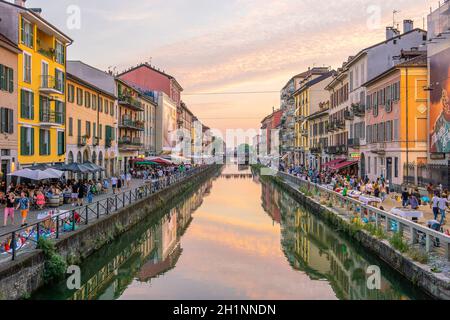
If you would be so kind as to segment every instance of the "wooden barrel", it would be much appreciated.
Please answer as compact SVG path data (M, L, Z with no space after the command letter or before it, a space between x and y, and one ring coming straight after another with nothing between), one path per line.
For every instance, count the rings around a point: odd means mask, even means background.
M48 202L49 200L48 206L54 208L59 207L60 205L60 196L53 196L48 199Z

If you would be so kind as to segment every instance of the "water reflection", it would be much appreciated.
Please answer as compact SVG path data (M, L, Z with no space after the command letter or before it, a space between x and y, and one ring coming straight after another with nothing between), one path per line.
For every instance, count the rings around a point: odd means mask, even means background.
M392 300L416 298L427 298L423 294L407 285L386 265L377 261L371 256L367 254L359 247L352 244L336 230L303 208L294 200L272 183L262 182L262 200L264 208L274 221L281 223L282 245L283 251L290 264L293 268L307 273L311 280L325 280L329 282L339 299L362 300ZM368 290L366 271L370 265L378 265L381 269L382 276L381 281L381 290Z

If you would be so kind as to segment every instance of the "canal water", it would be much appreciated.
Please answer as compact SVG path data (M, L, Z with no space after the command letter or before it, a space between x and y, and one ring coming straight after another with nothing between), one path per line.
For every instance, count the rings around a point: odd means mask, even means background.
M97 252L81 265L82 287L78 290L68 290L65 281L45 288L33 295L31 299L332 299L426 299L425 295L416 289L386 265L305 209L271 182L253 175L248 167L229 165L220 174L206 182L198 189L173 207L160 212ZM367 268L373 265L379 266L381 271L381 286L379 290L370 290L367 285Z

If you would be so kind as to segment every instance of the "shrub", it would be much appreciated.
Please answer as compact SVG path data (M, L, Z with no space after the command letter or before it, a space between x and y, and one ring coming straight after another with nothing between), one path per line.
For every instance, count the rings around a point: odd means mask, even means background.
M401 232L396 232L391 238L389 241L392 246L396 249L402 253L404 253L408 251L409 247L407 243L403 240L403 236Z
M67 263L60 255L56 253L56 249L54 244L51 240L43 238L39 238L37 248L42 250L44 254L45 258L44 269L44 283L47 284L54 283L63 279L65 275L67 267Z
M65 273L66 273L67 265L63 258L60 255L54 254L49 259L45 261L44 270L44 282L47 284L54 283L64 279Z
M386 239L386 236L387 238L385 231L380 227L375 226L377 225L370 223L368 223L364 225L364 229L370 233L373 236L379 239Z

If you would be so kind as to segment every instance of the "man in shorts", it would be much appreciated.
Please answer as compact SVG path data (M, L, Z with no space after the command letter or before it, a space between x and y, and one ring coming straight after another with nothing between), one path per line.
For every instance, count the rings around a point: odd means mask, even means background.
M111 182L113 193L114 194L116 193L117 183L117 179L114 175L112 178L111 176Z
M21 214L22 218L22 222L21 225L22 227L27 225L26 221L28 214L30 205L30 201L29 200L24 192L22 192L18 202L18 205L16 209L20 209Z

